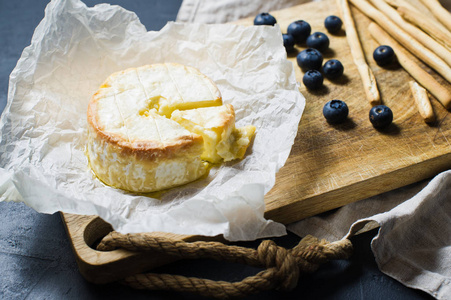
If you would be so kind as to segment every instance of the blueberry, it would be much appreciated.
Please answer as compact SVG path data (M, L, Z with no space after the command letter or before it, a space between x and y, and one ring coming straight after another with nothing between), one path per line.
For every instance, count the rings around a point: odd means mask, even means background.
M329 33L338 33L341 29L343 23L341 19L339 17L332 15L330 16L329 16L325 19L324 24Z
M322 54L317 50L312 48L308 48L300 52L297 56L297 63L302 70L320 70L322 65L323 59Z
M342 75L344 71L344 67L340 61L335 59L331 59L326 62L323 67L323 72L325 77L329 79L336 79Z
M391 63L393 61L395 54L393 50L390 46L384 45L377 47L373 53L373 57L377 64L381 66L387 65Z
M294 50L295 41L293 37L291 35L287 34L283 34L283 44L287 52L290 52Z
M288 26L287 30L287 34L288 34L292 35L295 40L296 43L299 44L305 43L306 39L307 39L311 32L311 28L310 24L303 20L298 20L294 22L293 22Z
M323 114L326 119L329 123L341 123L347 118L349 111L347 104L344 101L340 100L331 100L324 105L323 110Z
M315 70L309 70L304 74L303 78L303 82L305 86L309 89L313 90L318 89L323 85L323 77L321 73L319 71Z
M327 35L321 32L315 32L308 37L306 43L309 48L314 48L321 52L325 51L329 46L330 43L328 38Z
M266 12L265 12L257 15L254 20L254 25L270 25L272 26L276 24L277 22L275 18L270 14Z
M370 121L375 128L382 128L387 126L391 124L393 120L393 115L392 110L388 107L384 105L379 105L372 107L369 113L369 117Z

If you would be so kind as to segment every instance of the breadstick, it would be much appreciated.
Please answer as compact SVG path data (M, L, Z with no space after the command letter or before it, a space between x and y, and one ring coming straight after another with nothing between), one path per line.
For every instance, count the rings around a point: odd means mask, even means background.
M451 91L438 83L431 75L422 69L419 65L415 63L411 54L392 38L380 27L376 23L371 23L369 26L370 35L380 44L391 46L395 52L399 63L415 80L425 88L447 109L451 109Z
M370 0L372 4L376 7L394 22L400 27L404 29L408 33L415 38L426 47L435 53L449 65L447 66L451 66L451 52L442 45L421 30L417 27L404 20L398 13L396 9L395 9L384 1L376 0Z
M432 23L424 19L423 15L412 10L406 7L400 6L397 10L402 17L420 28L427 33L436 40L443 45L449 50L451 50L451 35L449 32L441 30L438 26L436 26Z
M385 0L383 1L389 4L389 5L394 7L397 8L400 6L404 6L410 8L410 9L418 11L414 6L410 4L411 3L406 1L400 0Z
M377 86L377 82L374 76L365 59L364 53L356 30L354 21L352 17L350 9L347 0L337 0L338 7L342 16L346 31L346 35L347 39L353 59L362 80L366 96L371 105L377 105L381 103L379 91Z
M426 90L417 83L418 82L413 81L409 81L409 85L414 99L417 106L420 114L427 123L436 121L435 120L435 115Z
M451 13L446 10L437 0L421 0L422 3L429 8L429 9L432 13L447 29L451 31Z
M407 49L417 57L428 65L447 80L447 81L451 83L451 67L449 66L440 58L434 53L422 45L393 22L381 12L364 0L350 0L354 5L368 17L376 22Z
M423 19L427 20L427 22L432 22L443 30L447 30L447 28L438 21L432 13L428 10L427 11L427 12L422 11L416 7L414 6L409 2L405 0L385 0L386 3L395 8L397 8L401 6L409 8L414 11L418 13L423 13Z

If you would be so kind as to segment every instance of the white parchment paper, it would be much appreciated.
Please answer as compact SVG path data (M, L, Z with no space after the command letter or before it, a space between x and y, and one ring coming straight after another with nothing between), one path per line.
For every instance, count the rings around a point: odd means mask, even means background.
M285 162L291 150L306 100L298 90L293 65L286 58L280 28L267 26L247 27L225 24L216 25L169 23L159 32L148 32L135 14L120 7L104 4L89 8L77 0L54 0L47 6L45 17L36 29L30 46L25 49L10 77L8 102L0 121L0 193L2 201L22 201L42 213L64 212L89 215L98 215L113 225L115 230L125 233L158 231L211 236L221 234L229 240L250 240L266 236L285 235L285 227L281 224L264 219L264 196L274 185L276 173ZM86 110L91 96L111 73L122 69L160 62L175 62L195 67L215 81L221 91L224 102L234 104L238 126L252 124L258 127L253 144L243 160L225 164L211 171L208 178L162 193L156 198L131 194L103 185L91 174L85 154L86 138Z

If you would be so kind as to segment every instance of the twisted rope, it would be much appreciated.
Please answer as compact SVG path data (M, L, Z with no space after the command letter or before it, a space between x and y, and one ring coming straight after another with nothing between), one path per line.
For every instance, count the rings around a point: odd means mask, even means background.
M133 251L153 251L165 253L181 259L190 259L207 258L245 264L266 269L253 276L248 277L238 282L215 281L207 279L181 276L177 275L148 273L129 276L122 280L123 283L137 289L162 290L194 293L206 297L211 297L221 299L226 299L245 296L267 290L275 289L289 291L296 287L301 272L313 272L317 270L320 264L336 259L346 259L352 254L352 243L346 239L330 243L324 240L320 240L312 236L306 236L292 250L277 246L273 241L265 240L255 249L223 244L219 242L188 242L153 236L147 233L139 234L121 234L117 232L112 232L102 239L97 249L103 251L110 251L118 248L122 248Z

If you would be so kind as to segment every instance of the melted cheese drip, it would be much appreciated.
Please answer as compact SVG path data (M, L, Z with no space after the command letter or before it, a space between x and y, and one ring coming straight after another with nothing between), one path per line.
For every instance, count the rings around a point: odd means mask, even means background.
M201 157L204 160L214 163L219 163L222 161L230 161L239 158L243 158L245 152L255 131L255 127L251 126L235 129L235 113L232 105L227 104L222 106L201 108L182 111L177 110L173 112L171 118L183 126L191 132L201 135L204 141L204 151Z

